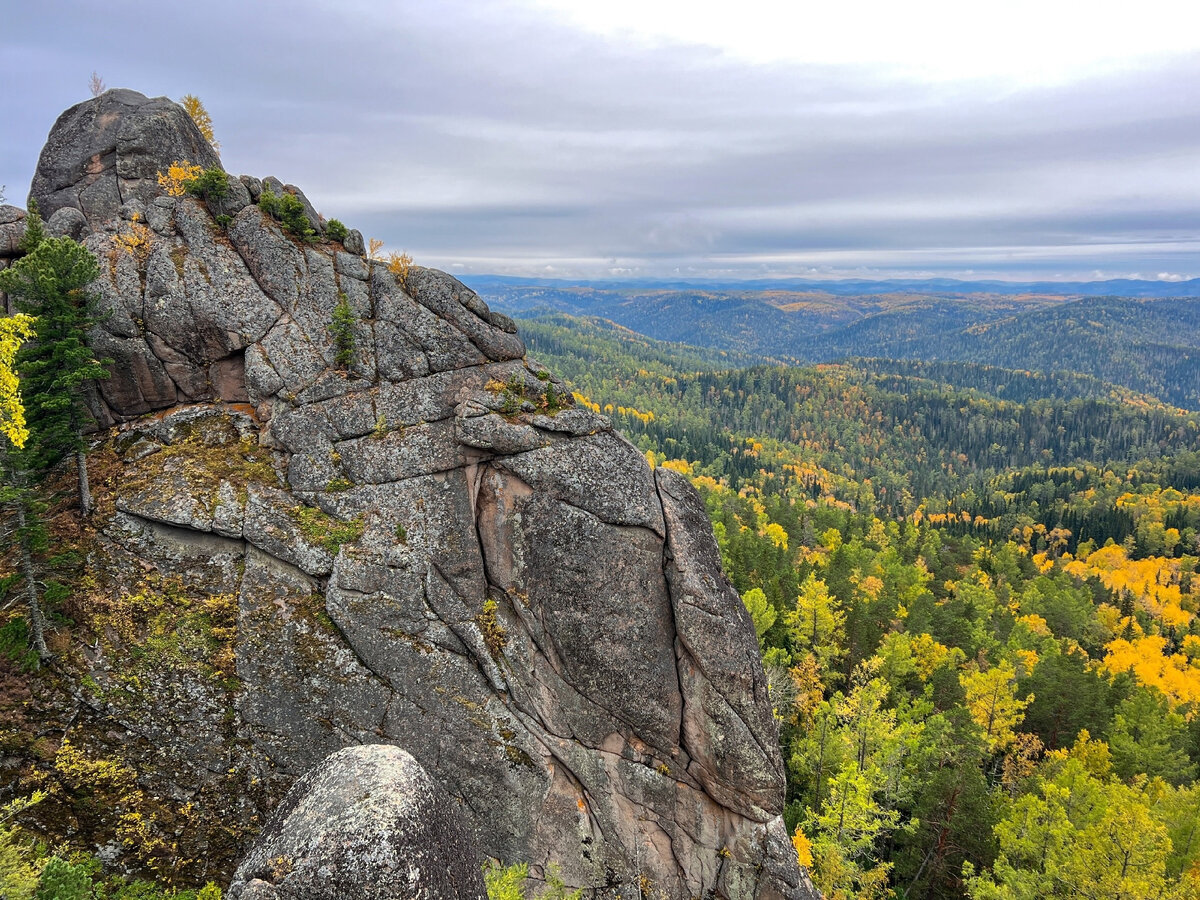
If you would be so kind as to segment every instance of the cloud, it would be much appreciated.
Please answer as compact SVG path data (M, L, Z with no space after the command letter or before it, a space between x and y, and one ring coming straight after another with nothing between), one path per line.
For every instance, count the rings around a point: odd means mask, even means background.
M1200 275L1200 172L1193 164L1200 146L1200 57L1172 36L1160 61L1113 60L1111 41L1097 54L1071 44L1061 54L1078 66L1037 83L985 69L957 78L898 75L895 59L879 65L864 54L805 61L778 52L761 57L705 44L700 32L683 44L659 30L640 35L581 21L531 2L288 3L208 4L204 14L115 0L98 13L91 3L60 3L53 17L21 5L7 12L0 63L5 82L23 86L0 99L0 179L12 200L22 197L46 132L57 112L86 97L87 77L94 68L111 84L174 97L196 92L211 110L227 168L300 184L321 210L434 264L460 271L610 271L671 274L675 270L796 274L801 266L854 271L911 266L945 272L985 266L1021 277L1056 263L1078 276L1115 267ZM979 57L1003 56L981 31L973 36ZM1137 24L1133 50L1145 50L1150 39Z

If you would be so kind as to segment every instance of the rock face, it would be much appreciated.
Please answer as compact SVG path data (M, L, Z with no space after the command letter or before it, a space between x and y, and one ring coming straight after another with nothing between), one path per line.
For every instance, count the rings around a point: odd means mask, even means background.
M48 220L62 207L80 210L89 222L102 222L115 217L123 204L133 199L150 200L158 192L157 173L176 160L188 160L205 168L219 164L219 159L183 108L165 98L149 99L133 90L115 89L66 110L55 123L39 160L29 196L39 202L41 215Z
M165 796L232 796L250 825L292 780L341 747L382 742L405 748L462 806L486 853L507 862L528 861L535 879L550 862L589 896L778 898L811 896L782 824L784 770L751 620L725 577L702 503L685 478L650 466L602 417L575 406L565 385L526 356L513 322L445 273L414 267L402 277L333 243L299 243L247 199L222 231L199 200L158 195L153 174L177 159L216 162L180 110L122 90L72 108L59 119L41 158L33 193L45 212L77 207L104 274L95 287L104 313L91 338L98 352L117 361L94 399L96 417L115 434L97 451L99 526L90 574L117 608L138 589L129 576L180 584L180 623L199 610L227 610L228 628L181 654L189 663L146 671L130 691L120 624L97 629L97 649L80 664L97 697L91 715L132 730L156 749L137 763ZM329 324L340 295L356 312L352 362L340 367ZM213 855L214 828L200 843Z
M350 897L366 900L421 900L432 897L444 900L486 900L478 847L462 822L454 801L409 754L393 746L369 745L337 751L296 782L267 823L235 875L228 893L230 900L337 900Z

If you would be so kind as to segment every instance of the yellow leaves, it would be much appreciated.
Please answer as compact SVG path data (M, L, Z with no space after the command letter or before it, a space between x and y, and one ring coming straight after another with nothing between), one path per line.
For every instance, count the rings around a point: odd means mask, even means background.
M813 864L812 847L811 842L804 833L799 825L797 826L792 837L792 842L797 854L798 861L801 866L807 869L811 868Z
M775 546L786 551L788 547L789 536L782 526L775 522L770 522L763 530L763 535L769 539Z
M378 254L384 245L384 241L376 238L370 238L368 242L368 258L375 260L379 260L380 258Z
M169 196L176 197L184 196L187 192L187 184L200 176L204 170L201 166L192 164L186 161L174 161L168 168L167 173L157 172L158 183Z
M1016 623L1024 626L1032 633L1039 636L1047 637L1051 636L1051 631L1046 620L1042 616L1035 614L1028 614L1016 618Z
M694 466L686 460L678 459L670 459L661 461L661 467L678 472L686 476L691 476L694 472Z
M1143 684L1155 687L1164 693L1173 706L1178 705L1200 704L1200 658L1189 659L1184 653L1167 653L1167 639L1158 634L1115 640L1106 645L1107 654L1103 662L1104 667L1112 673L1131 672Z
M188 94L181 98L180 103L193 121L203 136L212 146L214 150L219 150L220 146L214 137L211 117L200 99L196 95Z
M644 425L654 421L655 417L653 412L643 412L633 407L617 406L615 409L616 414L641 421ZM613 407L606 407L606 411L613 412Z
M968 671L960 674L959 679L966 693L966 705L973 719L985 731L985 738L993 752L1007 748L1014 739L1014 728L1024 719L1024 710L1034 698L1032 693L1022 700L1015 697L1016 672L1011 663L1003 662L993 668L982 671Z
M151 232L145 225L140 222L140 214L134 213L128 226L127 230L119 232L112 237L113 246L117 250L135 259L140 263L144 263L149 255L151 247Z
M1067 573L1079 578L1097 577L1104 586L1117 595L1128 594L1139 607L1164 626L1185 629L1192 621L1197 600L1195 586L1185 594L1183 589L1185 572L1179 558L1152 556L1140 559L1130 559L1124 547L1114 544L1100 548L1083 559L1068 561L1063 567Z
M19 389L19 380L14 369L16 355L22 343L34 336L34 318L24 314L17 314L0 320L0 432L18 449L23 447L29 436L23 405Z
M601 409L599 404L592 401L582 393L576 392L572 392L577 405L584 407L596 413L600 413Z
M1036 651L1025 649L1018 649L1012 652L1018 663L1018 668L1021 675L1027 675L1033 672L1039 660L1039 656Z
M400 280L401 285L406 286L407 278L410 272L413 262L412 256L406 253L390 252L387 258L387 269Z
M109 264L115 267L116 263L115 253L122 253L135 260L139 266L145 265L146 259L150 258L150 229L145 227L138 212L134 212L127 229L113 235L113 250L109 252Z

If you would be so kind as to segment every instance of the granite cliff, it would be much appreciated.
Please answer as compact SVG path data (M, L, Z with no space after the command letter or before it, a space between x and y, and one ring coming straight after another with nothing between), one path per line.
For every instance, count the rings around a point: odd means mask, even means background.
M567 883L601 896L785 898L812 896L782 823L783 767L751 620L725 578L704 508L686 478L649 465L604 417L575 406L568 387L528 357L514 324L446 273L414 266L398 273L364 256L359 233L334 241L300 190L272 179L231 178L224 198L165 195L156 176L180 159L215 168L220 161L184 112L169 101L117 89L66 111L52 129L31 190L52 233L74 235L98 257L104 274L93 287L103 315L90 340L115 365L91 399L99 430L90 460L98 508L80 535L67 613L76 623L56 635L58 664L32 687L23 739L10 740L4 769L24 772L38 756L52 791L42 828L87 835L109 860L227 879L255 831L292 782L332 752L356 744L393 744L410 753L463 808L485 853L506 861L528 860L535 875L554 862ZM300 200L316 238L300 241L255 203L265 188ZM70 779L107 762L126 773L124 795L105 806ZM339 365L330 314L343 296L354 311L353 360ZM22 213L0 209L0 253L13 257Z

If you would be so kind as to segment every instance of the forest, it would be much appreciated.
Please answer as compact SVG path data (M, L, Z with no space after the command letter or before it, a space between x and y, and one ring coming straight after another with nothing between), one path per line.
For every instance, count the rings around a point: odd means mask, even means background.
M580 402L607 413L655 464L686 472L705 497L728 575L754 618L788 770L787 826L818 887L830 898L1188 898L1200 895L1200 574L1200 416L1085 375L1036 373L973 365L863 360L806 368L721 366L707 351L660 343L604 322L555 315L520 322L532 354L574 383Z
M972 363L1012 369L1090 376L1155 396L1167 403L1195 410L1200 404L1200 301L1194 296L1115 297L1061 294L1054 285L1033 285L1024 293L985 291L986 285L957 285L957 292L891 289L846 296L836 287L798 289L784 285L715 289L697 287L486 283L485 295L496 307L526 318L555 312L603 318L657 339L755 355L793 364L815 364L857 357Z

